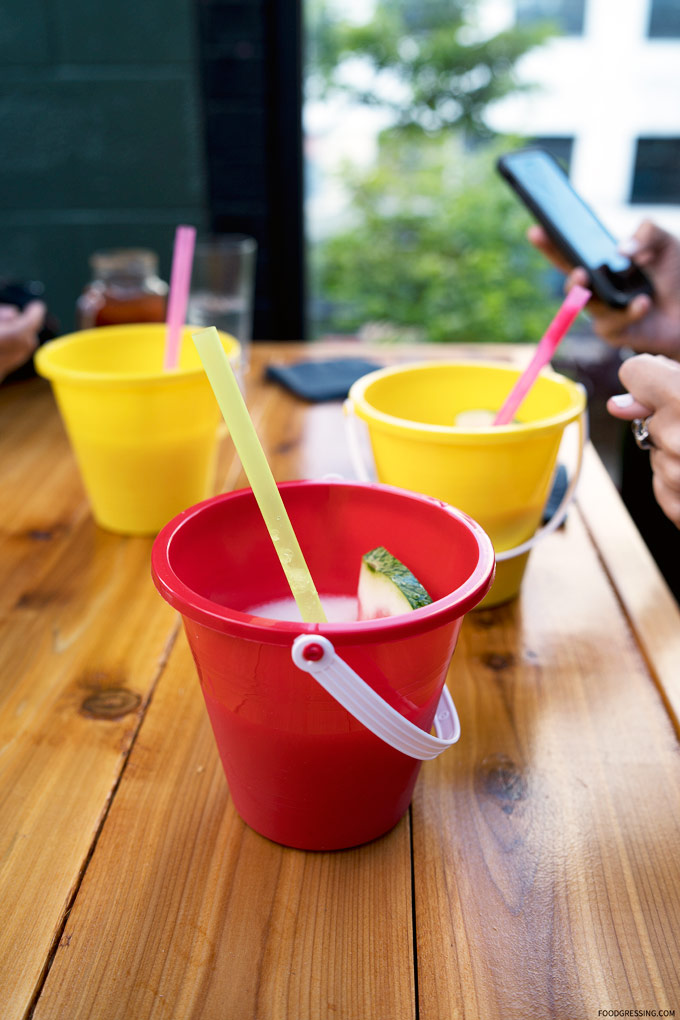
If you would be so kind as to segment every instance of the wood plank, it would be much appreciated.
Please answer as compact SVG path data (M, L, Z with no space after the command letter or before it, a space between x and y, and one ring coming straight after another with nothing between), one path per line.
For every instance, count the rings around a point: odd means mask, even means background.
M335 854L308 854L277 847L245 828L232 809L183 634L164 667L178 621L154 590L147 572L150 541L109 536L92 526L68 449L45 388L26 405L29 425L2 393L0 454L23 451L6 469L13 504L0 512L0 558L13 571L0 608L0 861L0 985L6 1017L26 1016L37 993L36 1018L174 1017L409 1018L415 1015L409 821L369 847ZM674 1007L679 994L680 881L677 876L679 789L677 743L659 691L673 707L677 628L669 606L655 619L657 589L633 546L633 567L620 554L630 539L617 498L596 473L580 506L603 559L589 541L578 511L533 554L521 598L515 605L469 616L450 680L463 720L462 744L423 769L412 808L420 1017L586 1017L601 1008ZM314 477L334 470L351 477L337 402L308 405L261 378L256 367L248 382L249 404L277 478ZM378 349L386 362L469 355L527 360L530 348ZM256 345L254 363L334 355L328 345ZM220 453L220 476L226 489L246 483L228 439ZM84 704L91 695L101 707L113 703L114 719L90 718ZM119 686L134 698L125 714L115 717ZM61 940L42 991L41 977L58 933ZM643 621L633 633L623 610ZM342 344L344 354L376 353ZM45 407L47 427L34 410Z
M599 554L622 602L636 636L675 722L676 730L680 735L680 616L677 603L629 515L621 512L620 498L599 457L590 448L584 460L582 481L579 485L577 499L588 529L597 546Z
M26 380L0 390L0 490L2 494L0 513L0 562L2 566L2 584L0 588L0 618L11 609L22 596L33 587L59 554L72 531L89 513L85 494L48 384L39 380Z
M225 995L236 1016L285 1015L326 1017L339 1007L341 1016L363 1018L366 1001L375 1002L381 1016L412 1017L414 1009L410 884L410 841L407 821L381 842L354 853L307 855L275 846L244 827L230 806L188 651L182 647L157 692L66 929L36 1015L163 1016L164 1004L173 1002L173 1015L224 1016ZM253 373L248 381L248 404L277 478L298 477L302 446L307 444L306 403L282 395L281 388ZM95 935L101 923L101 897L110 895L110 867L129 875L130 881L111 911L111 950L114 955L136 946L134 961L109 958L83 961L72 952L77 946L100 953ZM318 406L329 422L328 445L317 446L310 460L326 471L332 449L344 456L344 446L338 445L339 403ZM223 489L246 484L228 438L222 452ZM171 870L161 878L156 865L149 866L149 881L140 884L136 860L158 859ZM91 987L73 980L73 967L103 972ZM195 826L206 854L205 869L196 874ZM117 983L120 972L136 974L127 998ZM194 784L205 768L213 778L200 782L207 795L203 806ZM162 948L171 945L178 965L168 972ZM385 948L392 965L376 969L372 962ZM137 761L148 786L142 795L135 767ZM202 763L208 750L211 765L192 765L197 748ZM117 830L118 820L134 828L134 835ZM194 700L178 713L178 700L185 696ZM159 790L159 779L172 785L167 796ZM130 846L129 864L121 860L121 849ZM216 968L213 954L231 965ZM366 909L377 918L363 923ZM114 933L127 932L124 945ZM376 856L382 862L376 883ZM206 943L216 948L207 956ZM208 939L196 940L198 930Z
M331 853L307 853L280 847L253 832L240 821L230 801L186 642L182 634L154 696L64 933L33 1020L60 1020L64 1017L118 1020L165 1017L206 1020L284 1018L364 1020L368 1017L410 1020L415 1014L412 948L410 848L408 819L380 840L357 850Z
M570 514L567 526L533 551L519 600L507 606L468 615L452 668L450 687L459 708L463 734L459 746L423 768L412 807L420 1020L460 1017L512 1020L546 1016L584 1018L608 1008L674 1008L680 1001L680 883L677 870L680 808L680 763L675 732L577 511Z
M120 538L95 527L49 387L38 379L3 389L0 401L0 458L3 498L0 510L0 558L3 575L0 598L0 856L0 980L3 1020L26 1015L84 868L163 661L178 629L175 614L158 599L149 575L150 540Z
M0 624L0 674L3 678L0 707L0 913L0 985L4 993L3 1018L23 1017L40 982L47 959L84 868L162 664L178 628L174 613L159 600L149 575L149 540L126 540L99 532L88 519L71 534L69 542L40 582Z

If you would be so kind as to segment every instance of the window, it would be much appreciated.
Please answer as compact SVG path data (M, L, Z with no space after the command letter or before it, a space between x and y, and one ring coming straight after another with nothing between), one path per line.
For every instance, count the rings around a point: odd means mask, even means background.
M680 38L680 5L677 0L651 0L648 34L649 38Z
M638 138L637 143L631 199L631 204L680 204L680 137L672 138Z
M539 22L553 22L567 35L583 35L585 0L516 0L516 20L518 25L527 25ZM669 7L676 0L667 0Z
M571 137L543 136L534 138L531 144L545 149L560 162L568 175L570 171L574 139Z

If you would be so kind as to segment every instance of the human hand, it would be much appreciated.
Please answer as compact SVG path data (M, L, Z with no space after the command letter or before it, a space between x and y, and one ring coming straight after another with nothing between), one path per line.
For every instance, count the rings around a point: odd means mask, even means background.
M619 371L619 378L629 392L609 399L606 407L613 416L626 420L645 418L651 442L650 457L653 474L653 488L656 499L664 513L680 528L680 363L660 355L643 354L625 361Z
M592 317L595 332L614 347L626 346L638 351L665 355L680 360L680 241L647 219L638 228L633 238L619 246L622 252L632 258L649 275L655 290L654 300L644 294L636 296L626 309L618 310L592 298L588 306L588 312ZM559 269L568 275L564 287L568 290L576 284L588 286L588 274L583 267L573 268L555 248L543 228L534 224L527 232L528 239Z
M42 301L32 301L21 311L14 305L0 305L0 381L12 371L27 362L38 344L38 335L44 323L46 312L46 308Z

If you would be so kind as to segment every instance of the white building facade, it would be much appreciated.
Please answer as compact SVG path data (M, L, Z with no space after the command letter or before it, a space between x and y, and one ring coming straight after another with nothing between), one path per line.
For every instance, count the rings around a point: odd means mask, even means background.
M489 111L488 122L496 130L554 142L556 148L569 153L569 174L576 187L617 237L630 235L642 218L650 218L680 236L680 0L484 0L484 15L489 28L496 29L519 21L561 19L565 33L525 56L517 68L520 81L537 84L535 91L513 94Z

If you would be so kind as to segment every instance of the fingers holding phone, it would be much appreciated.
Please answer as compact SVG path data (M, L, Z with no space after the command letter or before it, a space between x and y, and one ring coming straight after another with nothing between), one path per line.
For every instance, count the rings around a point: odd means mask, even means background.
M619 249L634 260L641 267L651 267L654 272L663 274L665 269L669 269L674 272L680 271L680 250L674 237L651 220L642 220L632 237L619 243Z
M578 285L587 286L587 273L583 267L578 267L575 271L573 266L552 241L544 228L537 224L532 224L527 231L527 238L557 269L566 274L570 274L572 270L578 274L581 281Z
M594 296L587 308L596 333L614 347L627 347L635 351L666 355L680 360L680 241L651 221L646 220L641 223L632 237L619 245L620 250L645 269L653 284L654 298L645 293L636 295L624 309L614 309ZM588 272L582 267L572 268L541 225L535 224L528 228L527 238L554 266L566 274L565 290L577 285L587 286Z
M587 315L592 318L595 332L615 347L632 346L631 341L635 342L635 337L628 334L631 328L645 317L652 306L652 298L646 294L637 294L624 309L614 309L594 296L588 304ZM584 287L589 284L589 274L583 266L573 267L553 243L547 233L541 226L536 224L529 227L527 231L527 238L555 267L566 275L565 292L577 285Z
M543 235L536 235L540 245L550 244L545 253L566 271L581 267L587 272L586 284L600 301L616 309L625 309L637 295L654 293L650 280L629 257L621 253L616 240L574 188L560 163L547 151L537 146L505 153L497 161L497 170L542 227Z

